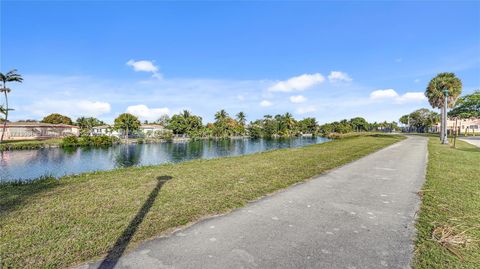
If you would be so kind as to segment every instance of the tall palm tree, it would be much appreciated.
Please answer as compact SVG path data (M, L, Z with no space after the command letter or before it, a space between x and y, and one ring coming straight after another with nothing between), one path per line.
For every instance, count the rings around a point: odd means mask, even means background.
M440 73L430 81L425 92L425 96L427 97L429 102L433 108L437 108L441 109L444 105L445 96L443 91L446 89L448 93L448 97L447 102L450 108L454 106L457 99L460 95L462 90L462 83L460 79L456 77L454 73L444 72L446 73ZM448 116L442 112L442 125L443 123L443 118ZM443 131L443 127L440 136L442 140L444 136Z
M4 92L5 102L5 106L2 112L5 116L4 121L2 134L0 138L0 143L2 143L4 138L4 135L6 131L6 123L7 125L9 111L10 111L8 103L8 93L12 90L6 87L6 82L17 82L21 83L23 80L22 75L18 74L16 69L14 69L4 74L0 72L0 80L2 83L0 90L0 92Z
M246 121L246 116L244 112L240 112L236 114L237 120L241 125L245 125Z
M0 107L0 114L1 114L5 116L6 112L6 110L1 104Z
M215 114L215 120L220 121L225 119L229 116L227 112L223 109L222 109L216 113Z
M460 79L456 77L454 73L440 73L430 81L425 92L425 96L427 97L429 102L433 108L442 108L444 103L444 89L447 88L448 90L448 107L453 107L457 99L460 95L462 90L462 83Z

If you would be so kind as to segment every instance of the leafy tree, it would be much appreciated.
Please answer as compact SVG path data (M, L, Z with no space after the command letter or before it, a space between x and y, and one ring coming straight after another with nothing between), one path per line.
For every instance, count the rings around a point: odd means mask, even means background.
M297 132L297 121L294 119L292 114L288 112L286 113L285 113L281 119L282 119L283 123L282 125L285 129L285 131L286 135L290 136L291 135L295 135Z
M6 125L8 121L8 117L9 113L12 109L9 108L8 97L8 92L9 94L12 90L6 87L7 82L15 82L22 83L23 79L21 75L17 73L17 69L14 69L4 74L0 72L0 80L2 83L0 90L0 93L4 92L5 103L5 107L2 106L2 110L1 114L5 115L4 116L3 125L3 129L2 134L0 138L0 143L3 143L4 135L6 131Z
M315 134L317 130L317 125L318 125L315 118L309 117L311 118L305 118L299 121L298 120L299 131L305 134Z
M240 112L236 114L236 119L237 125L236 130L235 132L240 135L244 135L246 134L246 130L245 126L246 122L246 116L244 112Z
M473 93L459 98L454 107L448 114L450 117L461 118L463 119L468 118L473 118L480 117L480 90L478 90Z
M228 113L224 110L222 109L215 114L215 121L213 124L212 134L215 136L220 137L227 137L237 135L244 133L244 127L239 124L236 120L230 117Z
M368 131L369 125L367 121L364 118L360 117L351 118L349 122L353 130L357 132L360 131Z
M198 116L192 115L189 111L185 110L182 113L173 115L171 119L168 122L167 129L172 130L174 134L183 134L194 135L203 127L202 122L202 118Z
M248 127L248 133L251 138L259 138L264 137L264 134L261 120L256 120L258 121L252 122L250 123Z
M277 133L277 124L275 119L270 115L265 115L263 121L262 120L263 130L263 136L267 138L271 138L275 136Z
M240 125L241 125L245 126L246 120L246 116L244 112L240 112L236 114L236 119Z
M399 122L405 125L408 125L409 121L409 115L404 115L400 117Z
M415 128L418 132L427 132L429 128L438 123L440 119L440 118L439 114L433 111L431 111L425 108L423 108L415 111L410 114L409 113L410 121L410 126Z
M122 130L125 134L125 138L128 143L128 138L129 134L133 132L138 130L141 124L137 117L131 114L127 113L124 113L120 115L114 120L114 128L118 130Z
M96 118L92 117L81 117L76 120L76 124L78 125L80 129L81 135L89 135L94 127L103 125L106 124L102 121Z
M228 114L223 108L222 110L221 110L216 113L215 114L215 119L216 121L220 121L225 119L230 116Z
M65 124L72 125L73 123L71 119L71 118L68 117L57 113L53 113L43 118L41 122L43 123L58 124Z

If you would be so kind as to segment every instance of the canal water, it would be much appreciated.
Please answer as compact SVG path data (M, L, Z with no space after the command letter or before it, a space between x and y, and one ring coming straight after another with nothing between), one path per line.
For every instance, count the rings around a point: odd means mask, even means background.
M197 159L206 159L230 156L235 156L277 149L298 147L325 142L329 140L321 137L298 137L285 139L250 139L204 140L185 142L170 142L155 144L142 144L118 145L106 148L49 148L33 150L20 150L0 152L0 182L19 180L30 180L45 176L58 177L85 172L116 169L115 168L180 162Z

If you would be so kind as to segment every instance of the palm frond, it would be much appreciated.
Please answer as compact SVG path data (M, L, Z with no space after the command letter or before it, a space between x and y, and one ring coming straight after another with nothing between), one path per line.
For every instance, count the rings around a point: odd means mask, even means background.
M17 73L17 69L13 69L6 73L7 74L0 73L0 80L5 83L8 82L17 82L21 83L23 80L22 76L21 75Z

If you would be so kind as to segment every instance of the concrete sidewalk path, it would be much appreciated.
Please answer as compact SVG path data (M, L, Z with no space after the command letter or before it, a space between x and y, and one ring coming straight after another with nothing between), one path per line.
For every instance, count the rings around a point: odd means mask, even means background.
M473 136L471 137L466 137L458 139L461 140L476 146L479 147L480 147L480 138L479 136L473 137Z
M104 263L103 268L224 268L228 269L241 268L384 268L409 268L413 252L414 228L415 216L420 201L417 194L424 181L427 158L427 137L414 136L304 183L292 187L223 216L208 219L167 237L162 237L143 243L134 251L124 255L115 265ZM102 261L84 265L79 268L98 268Z

